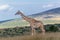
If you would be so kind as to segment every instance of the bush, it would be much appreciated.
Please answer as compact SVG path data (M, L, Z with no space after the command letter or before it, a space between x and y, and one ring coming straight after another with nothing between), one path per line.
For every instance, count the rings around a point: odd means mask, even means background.
M59 30L57 26L53 25L52 24L49 28L50 31L55 32Z

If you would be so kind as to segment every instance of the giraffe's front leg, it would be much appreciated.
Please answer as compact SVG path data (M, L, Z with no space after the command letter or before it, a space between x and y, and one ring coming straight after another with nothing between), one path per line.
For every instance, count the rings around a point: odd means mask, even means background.
M35 33L34 25L33 24L29 25L31 26L31 33L32 31L31 35L34 35Z
M33 27L32 29L32 35L36 34L35 33L35 29Z

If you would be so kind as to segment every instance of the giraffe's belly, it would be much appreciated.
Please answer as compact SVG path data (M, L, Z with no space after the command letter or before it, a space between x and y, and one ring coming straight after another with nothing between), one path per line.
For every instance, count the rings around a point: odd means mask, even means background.
M33 29L34 28L39 28L41 25L41 23L34 23Z
M34 26L33 28L40 28L38 26Z

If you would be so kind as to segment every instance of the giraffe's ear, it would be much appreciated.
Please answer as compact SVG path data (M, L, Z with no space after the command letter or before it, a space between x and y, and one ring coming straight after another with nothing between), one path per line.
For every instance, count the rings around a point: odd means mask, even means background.
M16 15L18 15L20 13L19 9L15 14Z

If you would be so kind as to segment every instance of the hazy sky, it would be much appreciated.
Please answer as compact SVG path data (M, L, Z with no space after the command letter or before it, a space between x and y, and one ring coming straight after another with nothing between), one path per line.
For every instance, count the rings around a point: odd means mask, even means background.
M20 17L18 16L13 15L19 10L20 10L26 15L34 14L37 13L42 12L46 10L52 9L53 8L60 7L60 0L0 0L0 21L3 20L11 19L18 18Z

